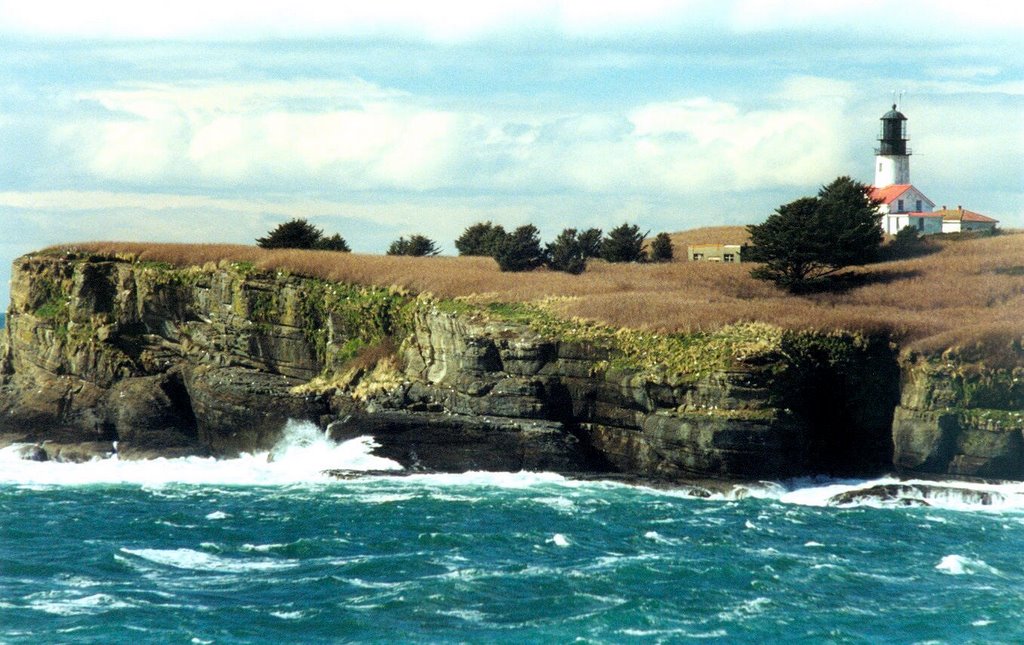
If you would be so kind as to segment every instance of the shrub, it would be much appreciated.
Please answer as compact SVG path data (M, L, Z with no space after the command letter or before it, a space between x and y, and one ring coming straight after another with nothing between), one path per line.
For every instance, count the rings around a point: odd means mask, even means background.
M494 257L498 264L501 271L526 271L534 269L542 265L545 259L544 253L541 248L538 229L532 225L524 225L516 229L502 240Z
M549 267L554 270L574 274L581 274L586 268L586 257L583 245L575 229L567 228L562 231L553 242L546 245L547 262Z
M279 225L265 237L257 239L257 245L263 248L288 248L313 249L322 238L323 234L322 230L311 224L305 219L298 218Z
M401 237L392 243L387 251L387 255L418 256L436 256L440 252L433 240L422 235L414 234L408 239Z
M311 224L306 219L298 218L279 225L265 236L256 240L258 247L269 249L287 248L300 249L315 249L347 252L351 251L344 239L338 234L325 238L321 229Z
M502 242L508 235L501 225L493 225L490 221L474 224L467 228L455 242L455 246L461 256L495 256Z
M338 234L334 234L332 237L320 239L315 248L320 250L324 250L344 252L350 252L350 249L346 241Z
M650 259L654 262L670 262L673 258L673 245L669 234L665 232L661 232L655 236L650 246Z
M641 233L639 227L625 223L609 231L601 246L601 257L609 262L637 262L642 261L647 258L642 246L647 233Z

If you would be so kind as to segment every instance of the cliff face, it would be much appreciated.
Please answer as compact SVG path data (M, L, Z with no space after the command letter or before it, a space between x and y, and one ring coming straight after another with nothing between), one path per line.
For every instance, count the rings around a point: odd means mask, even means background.
M583 446L595 467L659 478L700 477L770 478L815 473L874 472L887 467L890 459L889 429L895 396L894 379L857 381L860 370L894 373L892 350L885 344L866 342L858 348L852 338L787 336L756 326L726 330L737 337L726 339L714 334L703 340L709 348L725 342L726 355L697 353L687 356L690 372L670 371L664 365L678 360L667 346L663 364L653 346L654 356L632 355L646 341L619 334L545 332L544 326L433 311L418 312L413 334L405 346L406 375L410 383L395 404L408 409L428 409L432 405L457 414L541 419L561 423ZM824 364L831 344L850 348L847 365Z
M621 472L649 478L771 478L824 473L866 475L898 467L925 473L1021 477L1020 373L975 369L958 390L936 363L914 357L900 358L886 339L788 332L760 325L741 325L710 334L663 336L560 321L523 306L477 307L408 296L385 289L350 287L228 264L190 269L70 255L36 255L16 260L0 372L0 435L7 441L37 442L29 455L38 458L79 459L116 452L123 458L186 454L229 454L271 447L288 418L314 421L339 439L371 433L382 446L379 452L414 468L446 470L491 469Z
M894 463L905 470L929 473L944 473L960 476L1024 479L1024 369L1017 367L989 367L982 361L951 350L938 357L908 356L903 361L901 400L894 414L893 434L895 450Z

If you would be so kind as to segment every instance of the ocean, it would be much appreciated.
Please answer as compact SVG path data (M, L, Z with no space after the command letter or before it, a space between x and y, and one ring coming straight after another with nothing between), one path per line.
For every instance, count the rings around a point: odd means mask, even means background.
M0 642L7 643L929 643L1018 643L1024 641L1024 485L971 485L911 506L875 500L840 506L827 504L829 497L865 482L811 480L756 484L709 497L610 482L576 481L548 473L387 474L398 465L370 455L371 437L332 445L311 426L293 423L275 451L222 461L195 458L141 462L39 463L18 460L10 447L0 452ZM375 471L373 475L337 481L320 472L328 467ZM980 490L992 493L986 500L969 492Z

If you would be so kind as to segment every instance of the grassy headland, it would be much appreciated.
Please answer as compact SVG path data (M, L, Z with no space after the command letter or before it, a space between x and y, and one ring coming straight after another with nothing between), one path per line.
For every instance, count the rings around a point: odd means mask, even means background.
M717 227L673 234L677 261L661 264L611 264L592 260L584 274L578 276L543 270L524 273L501 273L493 259L480 257L407 257L296 250L266 250L251 246L232 245L105 242L78 243L71 248L97 255L180 266L227 262L244 263L256 270L278 271L351 284L390 286L447 299L458 298L476 302L542 302L547 310L560 317L586 319L614 326L664 332L712 331L737 322L764 322L787 329L887 333L906 347L927 351L956 347L990 356L1019 351L1024 334L1024 233L1012 232L982 239L930 239L934 252L910 259L877 263L850 270L856 276L844 291L794 296L749 276L750 266L685 262L685 244L711 242L741 243L747 238L743 227ZM49 253L70 247L54 247Z

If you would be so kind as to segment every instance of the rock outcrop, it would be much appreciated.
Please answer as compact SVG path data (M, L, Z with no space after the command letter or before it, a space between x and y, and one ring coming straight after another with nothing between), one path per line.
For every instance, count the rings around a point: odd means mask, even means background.
M479 306L414 297L389 289L340 285L231 263L188 268L66 253L27 256L16 260L0 367L0 441L27 443L25 458L75 460L117 452L123 459L190 454L228 455L271 447L289 418L313 421L339 440L371 433L380 445L378 452L411 468L448 471L476 469L619 473L646 479L715 478L759 479L821 474L870 475L898 467L912 472L1024 478L1021 368L997 370L903 354L884 337L785 331L762 324L739 325L712 333L666 336L557 320L530 306Z
M948 351L939 356L927 357L909 353L904 359L900 402L893 415L894 465L907 472L942 473L954 476L987 477L1005 479L1024 479L1024 368L1012 366L987 367L981 359L964 356L958 351Z

